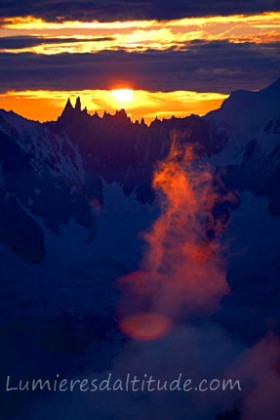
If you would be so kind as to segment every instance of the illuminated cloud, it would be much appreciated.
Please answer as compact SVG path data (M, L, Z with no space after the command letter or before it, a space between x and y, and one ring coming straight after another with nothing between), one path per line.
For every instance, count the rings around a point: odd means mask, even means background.
M161 213L149 231L145 233L144 237L147 243L147 248L139 272L129 274L119 280L125 297L120 304L120 327L122 331L136 339L155 339L164 334L183 316L211 311L216 307L221 297L230 291L226 281L226 272L221 256L221 245L219 237L222 232L221 225L211 217L211 210L216 202L222 199L215 193L212 183L211 168L196 162L196 155L194 149L189 146L180 149L176 143L177 137L174 133L173 144L169 155L164 161L159 163L153 179L153 187L157 191L161 209ZM215 240L209 241L207 234L206 224L215 234Z
M134 21L105 23L95 21L91 22L67 21L59 23L52 23L32 18L16 18L3 20L2 35L0 42L0 51L18 53L31 52L37 54L88 53L94 53L104 50L120 50L141 52L153 49L160 51L171 49L188 51L191 42L196 40L211 41L227 41L233 43L241 43L250 42L261 44L277 42L280 36L280 13L267 13L265 14L248 16L236 15L226 17L218 16L203 18L187 18L162 22L152 21Z
M82 1L78 3L54 0L40 2L40 6L32 0L22 2L16 1L12 4L4 0L0 14L1 35L0 40L0 68L1 92L14 91L79 91L108 90L117 85L149 92L202 92L225 94L240 88L255 90L260 89L274 81L279 75L279 61L277 57L279 42L280 13L277 9L275 1L234 2L227 0L222 2L173 0L172 4L155 0L119 1L115 0L95 2ZM176 99L168 97L168 106L163 110L160 106L155 115L153 106L145 105L142 109L148 119L173 115L183 115L184 110L179 111ZM208 97L208 104L203 100L200 105L198 101L192 111L201 114L208 112L211 100L213 109L220 105L221 99ZM49 101L48 118L54 118L58 113L58 106ZM42 119L33 106L34 100L29 105L33 116ZM1 99L10 105L11 96L7 95ZM41 104L48 99L40 98Z

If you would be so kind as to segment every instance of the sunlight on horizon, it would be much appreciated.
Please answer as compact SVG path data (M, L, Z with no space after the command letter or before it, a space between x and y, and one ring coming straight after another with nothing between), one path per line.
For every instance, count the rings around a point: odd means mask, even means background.
M118 110L124 108L132 121L141 120L143 117L148 124L156 118L185 117L192 114L203 115L214 109L219 108L224 100L230 95L212 92L201 93L190 91L158 92L151 92L142 90L122 89L100 90L66 91L49 91L45 90L11 91L4 93L0 98L0 108L8 111L12 110L26 118L40 121L41 122L52 120L56 120L62 112L69 97L74 106L77 97L80 96L82 104L82 108L86 107L90 114L98 113L101 117L105 111L113 115Z
M125 106L132 101L134 96L134 92L132 89L126 88L120 88L118 89L114 89L110 92L113 99L114 99L117 106Z

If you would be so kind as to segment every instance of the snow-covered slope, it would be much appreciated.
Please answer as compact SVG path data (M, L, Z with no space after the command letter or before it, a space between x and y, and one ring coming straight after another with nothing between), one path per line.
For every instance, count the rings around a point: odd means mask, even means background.
M1 134L10 137L24 153L31 155L30 163L38 175L42 174L46 167L53 176L63 178L74 184L78 183L82 185L85 181L85 175L81 158L77 148L69 140L66 136L61 137L51 132L43 125L37 122L28 120L12 112L6 112L0 109L0 120Z
M255 140L262 150L262 154L267 154L275 149L279 145L280 127L280 78L277 81L265 89L258 92L240 91L233 92L227 100L222 105L220 109L209 113L205 118L208 121L213 123L216 127L227 135L228 141L223 150L218 154L213 157L212 161L216 164L224 165L229 164L241 163L244 154L250 141Z
M236 91L224 103L221 108L208 114L205 119L226 135L228 139L220 153L212 155L209 159L211 163L216 169L216 175L225 190L235 190L239 197L239 205L230 215L224 238L225 245L227 250L228 278L232 291L231 295L225 298L220 315L220 321L225 325L247 340L253 340L258 336L264 334L268 328L275 328L279 314L278 305L280 269L279 263L280 227L280 79L260 92Z
M0 241L6 244L15 252L23 257L33 261L42 261L45 253L43 227L47 227L52 230L58 232L60 224L66 224L72 216L80 223L90 229L93 223L93 219L91 209L85 199L85 173L81 156L76 146L72 144L66 136L60 136L52 132L40 123L29 121L11 112L0 111L0 168L1 220Z

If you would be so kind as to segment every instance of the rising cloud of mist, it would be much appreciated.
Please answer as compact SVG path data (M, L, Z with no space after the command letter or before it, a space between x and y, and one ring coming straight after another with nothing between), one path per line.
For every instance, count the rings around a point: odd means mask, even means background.
M188 315L208 312L216 308L221 297L230 291L226 279L226 270L222 255L220 236L222 232L222 225L211 215L214 204L222 200L213 187L213 175L210 168L198 161L194 147L188 146L180 146L175 134L169 156L164 161L159 163L154 175L153 187L157 192L161 210L160 214L149 231L144 234L144 238L147 244L147 248L139 271L128 275L120 279L120 283L123 290L123 299L120 306L120 329L130 336L140 339L152 339L157 338L166 333L177 320ZM208 234L211 230L211 241Z

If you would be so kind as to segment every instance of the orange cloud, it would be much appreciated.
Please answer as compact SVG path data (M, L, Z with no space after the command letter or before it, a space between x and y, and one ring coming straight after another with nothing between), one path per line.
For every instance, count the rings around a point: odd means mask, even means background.
M198 163L192 147L180 148L176 145L176 134L169 157L164 161L160 163L154 175L153 186L161 199L161 213L149 232L144 233L144 237L147 243L147 249L139 272L130 274L120 279L120 284L124 294L124 298L120 306L120 327L122 331L134 338L141 339L153 339L165 334L168 330L181 316L208 311L214 309L221 297L229 291L226 279L226 274L221 256L221 245L219 240L221 232L221 226L216 223L210 215L213 205L220 199L214 191L212 184L212 175L210 169ZM206 225L216 232L215 240L208 241Z
M58 23L48 22L30 17L24 18L20 17L16 18L4 19L2 23L2 37L15 36L36 36L44 38L40 45L16 49L2 48L2 52L18 53L27 52L49 55L65 53L93 53L105 50L114 50L123 49L129 52L134 51L142 52L149 49L164 50L171 48L179 50L187 50L189 42L199 39L206 41L226 40L233 43L253 42L257 43L278 42L280 34L280 11L255 15L238 15L179 19L162 22L155 21L107 22L90 22L66 21ZM48 38L58 37L58 43L48 43ZM62 40L70 37L77 40L68 44ZM96 37L112 38L95 43ZM86 42L82 41L85 37L88 38Z

